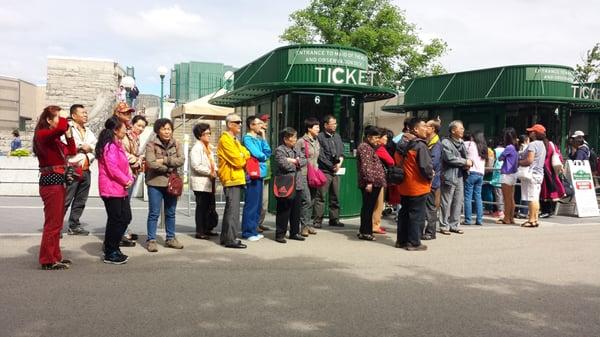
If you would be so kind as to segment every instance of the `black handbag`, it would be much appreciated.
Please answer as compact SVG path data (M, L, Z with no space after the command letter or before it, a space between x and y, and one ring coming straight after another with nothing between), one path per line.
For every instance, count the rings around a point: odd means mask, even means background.
M564 174L560 174L559 176L564 188L565 192L565 198L572 197L574 196L574 189L572 184L571 183Z
M295 175L278 175L274 177L273 184L273 190L275 198L288 199L292 199L295 194Z

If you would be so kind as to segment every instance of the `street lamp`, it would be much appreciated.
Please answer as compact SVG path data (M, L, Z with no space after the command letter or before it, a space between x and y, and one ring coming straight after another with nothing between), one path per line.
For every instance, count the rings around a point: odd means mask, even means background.
M132 106L132 100L129 94L131 90L135 85L135 80L133 77L129 76L125 76L121 81L121 85L126 89L128 94L126 99L127 103L131 108Z
M163 113L164 113L163 109L164 91L164 79L166 75L168 72L168 68L164 66L161 66L157 68L161 81L161 86L160 105L160 118L163 118Z

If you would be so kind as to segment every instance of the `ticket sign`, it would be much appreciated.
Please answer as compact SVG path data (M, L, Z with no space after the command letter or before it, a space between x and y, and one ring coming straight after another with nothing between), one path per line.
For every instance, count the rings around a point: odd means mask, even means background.
M593 177L589 163L587 160L583 161L577 161L567 160L567 173L574 189L574 199L576 212L578 217L586 217L599 216L598 202L596 196Z

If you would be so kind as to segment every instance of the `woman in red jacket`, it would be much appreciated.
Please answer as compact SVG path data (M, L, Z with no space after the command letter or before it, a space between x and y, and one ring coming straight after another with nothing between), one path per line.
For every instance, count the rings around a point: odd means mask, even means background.
M382 162L385 169L395 165L394 159L387 150L386 146L388 142L388 129L380 128L380 140L379 145L376 149L375 152L377 156ZM381 188L373 213L373 233L378 234L386 234L385 228L380 226L383 212L385 204L385 188Z
M67 156L76 154L76 147L66 118L59 117L60 107L51 105L44 109L37 123L33 140L33 150L38 158L40 170L39 191L44 203L44 214L45 218L39 256L39 261L43 270L57 270L69 268L71 261L62 258L59 243L61 230L63 225L65 194L65 185L71 177L64 175L68 170L66 158ZM67 144L63 143L60 139L63 134L66 138Z
M383 165L381 161L375 152L375 148L379 146L380 138L380 131L377 127L370 125L366 125L364 133L364 140L357 149L358 185L362 192L362 204L360 218L360 226L358 238L363 240L374 241L373 232L373 214L377 200L380 194L380 191L386 187L386 177Z

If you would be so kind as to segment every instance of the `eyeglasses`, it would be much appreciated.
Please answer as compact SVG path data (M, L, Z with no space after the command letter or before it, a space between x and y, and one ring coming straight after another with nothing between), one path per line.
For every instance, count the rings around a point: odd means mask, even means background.
M242 121L240 120L238 121L232 121L229 123L234 123L240 125L242 124Z

